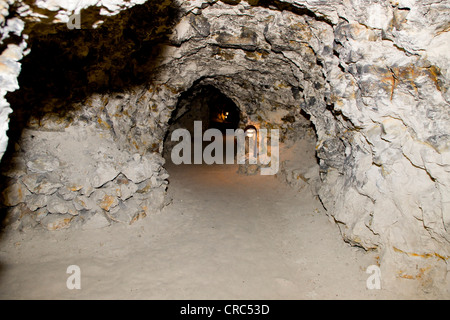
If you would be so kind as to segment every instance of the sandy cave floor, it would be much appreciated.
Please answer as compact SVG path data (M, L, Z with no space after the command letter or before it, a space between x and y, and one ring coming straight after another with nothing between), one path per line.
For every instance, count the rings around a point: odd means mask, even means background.
M343 242L336 225L330 222L320 204L307 189L301 192L296 191L272 176L248 176L237 174L237 165L207 165L171 166L167 168L171 175L169 193L175 200L159 214L149 216L129 226L118 224L98 230L64 230L53 232L30 230L24 233L16 232L3 233L0 242L0 299L9 299L393 299L418 298L414 294L406 292L398 293L388 290L368 290L366 268L376 262L376 253L367 253L360 249L351 247ZM68 265L79 265L81 272L81 290L69 290L66 286Z

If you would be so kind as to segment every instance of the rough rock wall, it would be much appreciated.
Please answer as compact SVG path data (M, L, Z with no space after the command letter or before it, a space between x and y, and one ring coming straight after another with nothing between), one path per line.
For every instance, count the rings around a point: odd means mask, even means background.
M36 27L44 34L51 33L58 29L68 29L68 23L76 23L72 18L75 14L82 14L90 19L84 20L90 28L99 26L103 21L103 17L113 16L124 10L145 2L145 0L133 0L129 1L111 0L95 1L97 0L77 1L54 0L50 1L14 0L1 0L0 6L0 77L0 159L7 148L8 138L6 134L9 122L8 117L12 111L9 103L5 98L7 93L17 90L19 86L17 79L21 69L20 60L28 53L27 44L30 32Z
M12 125L8 133L11 138L7 158L3 164L3 204L9 209L3 222L21 230L28 227L41 226L52 231L72 227L95 228L106 226L113 222L131 223L144 216L158 211L166 204L165 193L168 174L162 167L164 160L158 152L159 148L152 135L139 139L141 126L158 136L157 124L158 110L154 108L152 115L146 112L145 88L132 88L133 81L140 81L133 72L114 74L114 66L121 65L126 71L130 42L137 46L147 37L151 39L146 48L140 47L143 55L148 56L149 48L169 28L162 25L172 18L168 5L150 4L142 10L126 10L140 1L123 3L119 6L114 6L112 1L104 1L92 9L89 2L29 2L15 3L9 18L26 21L23 33L26 41L33 53L21 61L25 67L19 78L22 90L8 95L8 99L14 106L14 113L11 118ZM71 30L67 22L74 13L81 13L80 29ZM125 42L122 35L134 26L140 27L140 34L132 33ZM105 16L112 16L101 30L97 30L100 19ZM123 141L124 130L128 136L137 138L140 146L134 141ZM113 116L114 112L116 117L123 117L122 126L114 126L117 120ZM149 12L155 13L154 17L142 21L142 15L149 16ZM115 94L105 91L120 87L122 91ZM123 33L111 36L113 30ZM120 46L118 50L110 51L114 46ZM17 83L18 69L13 80ZM14 38L7 41L18 41Z
M448 58L449 37L448 24L449 2L404 2L392 3L378 1L346 18L350 21L339 21L335 28L334 50L339 59L340 66L344 72L334 74L327 78L332 89L333 110L343 127L339 134L345 146L345 157L340 168L329 169L324 181L321 198L340 226L344 237L349 241L367 248L378 247L383 248L384 261L394 261L396 276L419 279L427 285L431 283L430 277L441 281L445 276L450 251L449 196L449 131Z
M71 34L49 22L28 22L31 37L45 44L58 43L60 56L79 63L71 70L72 90L83 93L78 101L63 89L59 100L47 100L31 118L25 121L31 129L62 131L84 128L80 123L96 124L96 129L109 136L126 160L137 154L143 158L162 151L167 124L181 94L194 85L213 85L236 102L249 123L288 130L289 120L298 121L302 110L310 116L318 136L317 155L320 160L322 186L318 193L324 205L339 226L345 241L365 248L381 250L383 268L396 276L423 280L427 284L443 282L450 254L449 100L449 1L382 0L358 1L287 0L283 1L198 1L165 2L157 5L147 2L134 11L130 9L106 20L95 29L89 28L99 20L100 9L81 11L84 30ZM38 13L52 11L62 17L78 11L79 7L39 1L40 11L31 5L27 15L37 20ZM160 18L145 25L143 17L156 16ZM68 118L66 103L68 96L71 107ZM86 9L92 3L82 2ZM59 88L58 83L51 83L52 87ZM114 93L105 89L112 86ZM22 100L11 96L12 101Z
M9 119L9 115L12 111L8 102L5 98L6 93L19 89L19 85L17 79L21 69L19 61L22 59L24 51L26 47L26 42L21 38L24 25L24 21L17 17L10 17L10 6L15 2L11 0L7 1L2 0L0 3L0 63L0 158L7 149L8 139L7 134Z

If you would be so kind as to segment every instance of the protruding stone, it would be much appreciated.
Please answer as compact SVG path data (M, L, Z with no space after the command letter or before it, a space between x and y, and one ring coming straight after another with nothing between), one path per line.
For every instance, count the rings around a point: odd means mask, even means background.
M40 222L43 227L50 231L56 231L69 228L71 222L73 218L73 216L69 214L50 214L46 216L40 221Z
M96 209L98 207L95 200L91 198L81 195L79 196L77 196L73 201L73 202L75 209L79 211L84 210L92 211Z
M48 154L38 154L34 156L33 155L32 159L27 162L27 167L28 167L30 171L37 173L44 173L51 172L57 169L60 165L60 163L58 159Z
M131 198L121 204L115 208L110 212L111 216L118 222L127 224L131 224L140 219L146 216L146 214L142 206L143 202L135 198Z
M32 195L29 191L21 182L17 181L10 185L2 192L3 200L3 204L7 206L15 206L21 203L25 202L25 200L27 196Z
M117 197L111 195L107 195L107 193L102 199L100 203L99 204L100 208L101 208L106 211L108 211L113 207L117 206L119 203L119 201Z
M88 230L92 230L99 229L109 226L110 224L109 220L107 219L103 213L99 212L98 212L94 215L88 220L83 224L82 229Z
M77 195L78 193L74 191L73 192L71 187L62 186L62 187L58 189L58 193L60 197L67 201L73 200Z
M69 207L69 202L66 201L62 199L55 195L56 196L51 196L47 204L47 209L50 213L55 214L63 214L68 213Z
M30 191L36 194L41 194L50 195L54 193L64 185L58 180L57 176L50 174L28 174L22 177L22 181L27 187Z
M49 214L47 209L45 208L42 208L38 209L34 212L35 216L35 220L38 222L39 222Z
M151 214L156 213L163 209L166 203L165 201L166 199L166 194L165 189L164 187L160 187L158 188L152 189L150 192L141 196L142 202L140 203L140 207L147 215Z
M91 179L91 185L95 188L99 188L106 183L114 179L120 172L113 165L105 163L98 163L98 165L92 178Z
M154 171L158 170L158 164L153 161L147 157L142 157L138 162L134 159L128 163L127 163L126 167L121 171L126 177L132 181L137 184L148 179L152 176Z
M39 195L32 195L27 198L27 204L28 208L32 211L35 211L46 206L48 202L48 196L46 195L41 195L37 194Z

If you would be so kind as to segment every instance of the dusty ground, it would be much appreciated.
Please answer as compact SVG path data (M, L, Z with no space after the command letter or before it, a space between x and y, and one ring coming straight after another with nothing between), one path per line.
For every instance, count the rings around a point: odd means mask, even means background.
M416 298L415 293L405 292L398 293L385 289L369 291L366 287L366 268L375 263L375 255L349 246L342 241L336 226L329 221L320 204L307 189L299 193L272 176L248 176L236 174L237 167L233 165L217 166L169 166L170 180L170 194L175 200L159 214L148 217L130 226L118 225L98 230L65 230L54 232L36 231L3 233L0 242L0 299L248 299L391 299ZM66 286L68 265L78 265L81 270L81 290L69 290Z

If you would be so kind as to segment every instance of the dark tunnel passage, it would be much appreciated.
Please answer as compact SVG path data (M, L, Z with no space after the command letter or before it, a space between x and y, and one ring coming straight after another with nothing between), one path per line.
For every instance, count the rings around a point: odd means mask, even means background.
M210 123L209 127L218 129L225 133L226 129L230 129L234 130L238 128L240 121L240 110L233 101L218 90L211 88L211 93L210 91L211 98L208 102L209 111L210 115Z
M178 129L184 129L189 131L193 143L198 133L195 132L195 122L197 122L197 126L201 127L201 137L207 130L214 129L221 131L223 142L223 149L226 150L226 143L227 139L233 139L233 137L227 135L227 130L232 130L233 132L238 129L241 123L241 113L239 109L233 101L218 89L210 85L198 86L194 86L189 90L182 94L180 98L169 122L169 126L164 141L164 148L163 155L167 161L171 161L170 157L172 149L177 142L171 140L174 131ZM202 150L208 146L209 142L202 139ZM210 141L213 142L217 138L213 137ZM236 145L236 140L232 143ZM234 152L236 152L236 147L234 147Z
M375 296L365 288L365 269L370 265L382 268L387 280L415 279L428 293L449 283L450 232L448 149L448 73L447 27L442 0L420 5L374 0L358 7L347 1L266 0L222 1L115 1L119 5L108 7L105 0L90 8L84 1L70 4L81 10L82 22L79 29L68 29L62 18L73 13L57 1L23 1L16 1L0 19L0 82L2 86L1 118L4 135L0 137L0 145L5 147L1 165L0 238L8 239L0 253L0 297L22 296L47 287L45 276L29 288L20 281L22 274L31 274L27 266L41 266L48 279L63 266L59 256L86 264L97 278L101 276L88 261L105 246L99 257L116 280L125 274L124 282L117 286L119 295L143 297L155 287L155 297L300 297ZM115 286L106 278L103 295ZM96 296L92 286L81 294ZM13 264L11 277L1 276ZM113 271L108 262L121 260ZM267 177L263 174L269 166L275 168ZM36 240L25 242L28 231ZM238 142L241 130L244 144ZM228 159L228 146L234 147Z

